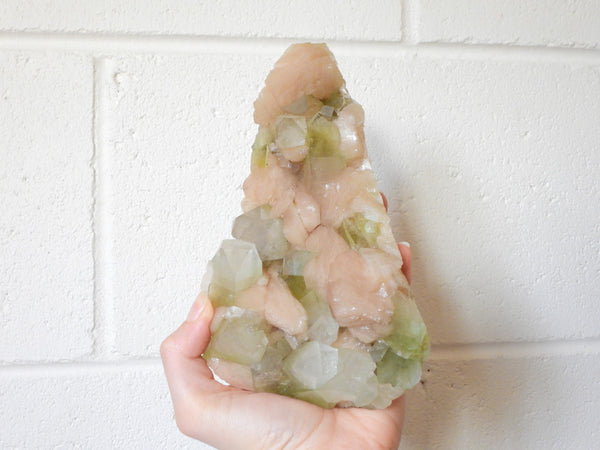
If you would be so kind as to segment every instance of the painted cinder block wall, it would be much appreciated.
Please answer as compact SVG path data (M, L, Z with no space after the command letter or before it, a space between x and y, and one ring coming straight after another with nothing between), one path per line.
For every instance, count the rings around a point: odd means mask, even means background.
M597 448L600 424L600 3L593 1L370 0L240 1L4 1L0 5L0 448L204 448L177 431L158 353L159 343L182 321L198 290L204 268L240 211L241 185L249 169L249 147L253 139L252 104L272 64L290 43L307 40L328 42L346 78L349 91L365 108L368 146L382 191L388 196L395 237L412 244L414 290L434 343L421 384L410 392L402 448Z

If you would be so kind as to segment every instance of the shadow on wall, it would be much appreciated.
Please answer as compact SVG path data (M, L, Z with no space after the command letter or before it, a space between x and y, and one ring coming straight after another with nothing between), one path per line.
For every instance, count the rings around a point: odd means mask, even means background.
M489 291L475 292L491 278L501 279L513 277L512 267L504 263L506 255L499 254L497 249L470 248L469 232L458 229L465 223L455 217L439 217L452 208L426 210L418 207L412 208L418 201L410 180L397 172L394 177L396 184L390 196L392 202L405 195L409 207L401 206L399 217L392 217L392 225L397 235L411 243L413 258L413 279L416 299L434 343L489 341L489 335L480 329L488 324L495 324L492 334L505 330L510 336L515 328L514 317L502 313L502 304L510 301L510 289L494 288ZM407 396L407 415L401 448L481 448L484 443L496 448L518 443L531 445L531 434L524 422L539 419L539 414L528 400L539 383L534 360L526 359L472 359L472 355L444 355L444 359L435 359L435 351L432 359L425 364L422 380ZM426 200L425 205L441 205L455 198L468 198L475 191L464 177L455 177L446 166L435 164L427 159L424 176L435 181L430 188L437 191L438 201ZM464 273L464 268L453 267L454 258L448 251L437 247L445 242L449 247L462 246L463 258L477 258L485 252L485 257L475 263L473 273ZM479 229L483 233L494 228L477 214L477 208L473 208L474 212L468 220L468 230ZM445 226L456 228L444 236L433 236L431 230L442 231ZM508 442L497 442L499 430L506 430ZM556 391L550 375L544 388L551 393ZM457 290L456 284L466 282L474 284ZM478 206L477 200L472 198L467 206ZM435 224L428 229L427 224L437 220L444 222ZM468 209L458 207L457 216ZM462 241L452 243L445 240L454 238ZM528 322L530 318L521 318L521 322ZM484 297L492 292L495 298ZM470 296L461 298L458 293Z
M590 413L600 399L596 372L585 367L597 367L597 356L570 355L557 358L503 358L460 360L443 359L426 362L423 381L407 394L407 413L401 449L457 448L468 449L494 448L589 448L590 430L598 430L599 419ZM580 383L585 389L573 388Z

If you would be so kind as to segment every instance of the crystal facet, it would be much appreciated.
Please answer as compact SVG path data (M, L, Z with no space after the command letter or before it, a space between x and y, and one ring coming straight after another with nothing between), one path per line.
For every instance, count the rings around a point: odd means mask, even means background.
M262 262L254 244L238 240L229 239L224 241L210 263L210 267L212 272L212 278L209 285L209 297L219 305L232 305L236 294L248 288L254 284L262 274Z
M291 353L283 362L284 368L291 377L300 384L301 388L306 389L315 389L323 385L334 377L338 372L338 350L327 345L314 341L310 341L303 344Z
M270 207L261 206L245 213L235 219L232 234L235 238L254 243L261 259L267 261L282 259L288 251L289 245L283 234L283 224L281 219L270 217Z
M250 365L261 360L265 352L268 342L267 336L265 332L266 325L260 314L254 311L242 309L234 306L228 308L215 332L205 353L205 357L222 359L244 365Z

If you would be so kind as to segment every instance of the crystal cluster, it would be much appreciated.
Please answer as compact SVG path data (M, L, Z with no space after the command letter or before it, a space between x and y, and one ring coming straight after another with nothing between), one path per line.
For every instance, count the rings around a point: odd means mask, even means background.
M251 172L244 184L243 214L235 219L232 234L235 239L225 240L209 264L204 286L215 308L211 340L204 356L212 370L226 382L245 389L282 394L311 402L323 407L347 406L384 408L420 380L422 363L428 352L429 341L426 329L401 270L402 263L366 152L363 129L364 113L360 105L349 97L334 58L325 45L299 44L289 48L272 70L255 105L255 119L260 128L252 149Z

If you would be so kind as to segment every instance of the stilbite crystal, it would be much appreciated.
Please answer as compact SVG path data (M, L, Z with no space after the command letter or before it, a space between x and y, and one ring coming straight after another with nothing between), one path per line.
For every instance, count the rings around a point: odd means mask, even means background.
M255 103L255 119L260 129L252 147L251 172L244 184L243 214L235 219L232 234L236 239L226 240L210 263L205 287L216 309L210 343L204 355L213 371L226 381L241 388L287 395L328 408L338 406L384 408L419 381L423 362L428 352L429 338L405 277L401 272L402 263L367 155L363 131L364 113L361 106L350 98L333 56L325 45L298 44L290 47L277 63L267 78L265 87Z

